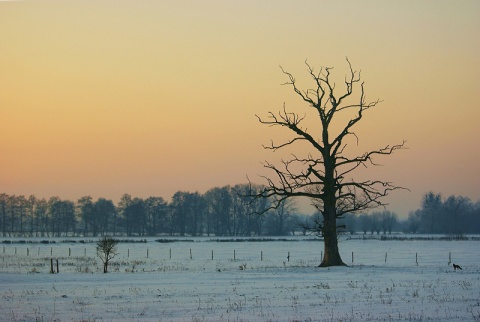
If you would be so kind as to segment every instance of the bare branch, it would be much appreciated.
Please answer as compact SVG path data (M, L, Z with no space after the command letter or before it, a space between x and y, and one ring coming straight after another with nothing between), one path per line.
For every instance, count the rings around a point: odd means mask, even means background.
M400 144L391 146L387 146L378 150L376 150L364 153L362 156L350 159L342 156L338 156L337 159L342 161L337 162L337 167L341 167L341 166L354 163L355 164L364 164L365 162L369 162L373 165L377 165L373 160L373 156L378 155L390 155L395 151L400 149L404 149L406 141L405 140Z
M303 140L307 141L314 147L319 151L323 151L323 146L318 143L308 132L300 127L300 123L304 120L305 116L303 117L299 117L298 114L292 113L287 112L284 104L283 112L279 112L277 116L271 112L268 113L270 121L264 120L257 115L256 116L260 123L271 126L280 126L288 128L297 134L300 137L297 137L284 144L276 145L272 144L268 149L276 150L280 148L291 144L296 141Z

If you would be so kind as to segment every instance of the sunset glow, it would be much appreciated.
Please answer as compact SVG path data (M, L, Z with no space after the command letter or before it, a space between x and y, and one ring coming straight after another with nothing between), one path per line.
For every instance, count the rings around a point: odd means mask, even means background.
M58 197L74 200L86 195L109 198L116 202L124 192L140 197L161 196L168 199L178 190L206 192L209 188L246 182L246 176L256 183L264 183L258 174L267 174L260 163L265 160L279 162L283 154L264 151L262 144L288 137L288 133L260 125L255 116L279 111L285 103L288 110L305 113L303 102L286 86L281 86L286 80L278 66L282 66L308 87L305 60L315 67L332 66L340 91L347 68L346 55L355 69L362 70L368 100L382 99L382 103L368 113L357 130L360 152L406 141L409 148L377 161L384 166L368 170L368 174L410 189L389 196L390 208L404 218L419 205L422 194L431 190L445 195L464 195L476 202L480 199L480 173L478 76L480 72L480 1L367 1L355 2L301 1L11 1L0 3L0 193Z

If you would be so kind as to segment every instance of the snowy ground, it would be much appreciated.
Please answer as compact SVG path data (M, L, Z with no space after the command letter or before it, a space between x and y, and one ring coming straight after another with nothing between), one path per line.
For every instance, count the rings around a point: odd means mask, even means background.
M145 243L119 244L119 252L108 274L101 273L101 265L95 257L94 243L17 244L13 243L0 246L0 320L7 321L268 321L480 321L480 241L409 241L343 240L340 244L343 259L350 266L324 269L317 268L323 243L316 241L234 242L209 242L204 239L196 239L192 242L158 243L151 239ZM50 274L50 257L59 259L59 274ZM448 263L450 258L464 268L456 272ZM290 262L286 258L290 251Z

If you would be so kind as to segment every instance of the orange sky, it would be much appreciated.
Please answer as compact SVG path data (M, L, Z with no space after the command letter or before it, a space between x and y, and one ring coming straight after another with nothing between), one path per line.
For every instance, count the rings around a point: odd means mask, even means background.
M245 182L246 175L261 184L258 174L264 173L260 160L278 161L283 154L264 152L261 146L273 138L285 137L282 132L258 124L255 115L280 110L284 101L289 109L303 113L303 104L282 83L286 80L277 66L281 65L301 81L305 79L305 58L314 66L335 66L334 71L341 81L346 71L345 55L362 72L368 99L383 99L377 109L369 111L358 130L361 151L407 140L409 148L381 161L385 166L371 170L373 176L410 188L411 192L398 192L388 199L393 210L403 217L418 207L422 194L431 190L447 196L453 194L467 196L475 202L480 199L479 101L478 96L480 68L480 1L360 1L133 1L0 1L0 192L48 197L56 195L73 200L85 195L110 198L116 202L124 192L140 197L161 196L167 199L178 190L204 192L212 187Z

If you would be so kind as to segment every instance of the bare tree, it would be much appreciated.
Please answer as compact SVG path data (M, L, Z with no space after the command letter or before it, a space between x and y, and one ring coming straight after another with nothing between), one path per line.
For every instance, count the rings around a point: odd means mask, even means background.
M421 220L421 210L417 209L416 211L411 211L408 216L407 225L407 232L409 232L415 234L416 234L419 229Z
M266 233L269 235L279 236L286 235L291 232L291 228L289 224L289 218L297 211L296 206L293 199L284 199L275 210L268 213L265 224L266 228Z
M358 138L353 129L362 119L366 111L378 105L380 100L367 102L364 89L364 84L361 80L360 72L353 69L347 58L349 70L344 80L345 90L340 94L331 78L332 67L322 67L318 72L306 62L307 71L314 85L313 89L301 90L292 74L280 68L288 80L284 85L292 86L293 90L317 117L318 125L314 129L318 132L308 131L303 122L306 117L293 112L288 112L284 104L283 110L277 113L269 112L267 118L257 117L260 123L270 126L277 126L288 129L294 136L286 142L276 143L272 142L265 149L275 151L305 142L309 147L310 151L307 156L301 157L293 155L287 160L283 160L280 167L266 161L263 166L273 171L275 178L265 177L267 183L266 187L257 197L277 196L276 203L270 207L276 208L281 205L282 200L292 197L308 197L323 217L323 221L317 219L313 227L309 227L324 237L324 257L320 267L344 265L339 253L337 235L337 219L348 213L355 213L380 206L386 206L381 200L392 191L400 188L389 182L377 180L354 180L347 177L360 167L375 165L374 157L391 154L395 151L404 147L405 142L392 146L388 145L379 149L352 156L346 154L347 141L354 141L358 144ZM359 92L353 96L354 90Z
M104 273L108 273L108 267L110 260L114 258L118 253L117 252L117 247L118 241L111 237L105 236L104 235L97 243L96 249L97 251L97 256L102 260L104 269Z

